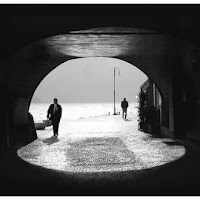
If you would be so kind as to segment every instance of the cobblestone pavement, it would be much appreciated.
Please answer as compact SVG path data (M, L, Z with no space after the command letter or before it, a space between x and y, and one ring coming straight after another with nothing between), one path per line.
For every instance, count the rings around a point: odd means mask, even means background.
M104 116L85 119L61 121L59 133L59 137L53 137L52 127L49 127L42 131L38 131L38 139L33 142L14 151L9 152L0 166L0 178L1 176L0 191L0 195L54 195L58 196L62 195L102 195L106 196L115 195L169 195L200 195L199 187L200 171L200 166L199 153L191 152L187 147L187 150L178 142L168 138L163 138L157 135L152 135L138 131L136 113L130 113L126 122L119 116Z
M130 113L127 120L123 120L121 116L103 116L84 119L61 121L58 137L53 136L52 127L48 127L44 130L37 131L38 139L24 147L20 148L17 153L21 158L29 163L49 169L57 170L68 173L73 173L106 172L112 172L132 170L135 171L152 168L176 160L185 154L185 148L171 139L167 138L161 138L139 131L138 128L137 118L135 113Z

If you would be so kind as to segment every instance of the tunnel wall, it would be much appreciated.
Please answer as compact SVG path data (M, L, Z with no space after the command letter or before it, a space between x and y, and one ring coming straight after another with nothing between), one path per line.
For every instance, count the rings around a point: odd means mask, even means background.
M179 63L181 66L182 72L178 75L181 76L181 74L183 78L182 82L181 82L185 93L184 98L184 113L182 112L180 113L184 116L185 126L186 142L188 147L192 150L196 150L200 151L200 131L199 133L200 127L200 114L199 116L200 110L200 89L199 91L200 85L200 66L199 62L200 54L200 48L195 44L190 43L186 41L182 41L180 45L179 54Z

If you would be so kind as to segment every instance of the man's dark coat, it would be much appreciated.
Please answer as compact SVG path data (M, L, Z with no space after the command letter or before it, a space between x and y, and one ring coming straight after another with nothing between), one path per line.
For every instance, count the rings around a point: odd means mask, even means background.
M50 114L50 118L49 118L52 122L53 123L59 123L62 115L62 107L58 104L57 103L57 108L58 108L56 112L54 114L53 112L54 108L54 104L51 104L48 110L48 117Z

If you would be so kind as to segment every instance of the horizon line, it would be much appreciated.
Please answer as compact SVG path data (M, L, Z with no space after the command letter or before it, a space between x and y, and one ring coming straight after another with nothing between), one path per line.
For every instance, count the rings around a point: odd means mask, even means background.
M113 103L115 102L107 102L109 101L101 102L66 102L58 101L58 103ZM31 102L31 104L34 103L54 103L52 101L50 102ZM137 101L127 101L133 103L137 103ZM121 103L121 101L116 101L115 103Z

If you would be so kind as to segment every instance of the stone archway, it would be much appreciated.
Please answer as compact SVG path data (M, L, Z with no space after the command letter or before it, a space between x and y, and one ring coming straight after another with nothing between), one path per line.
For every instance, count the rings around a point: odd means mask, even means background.
M173 132L173 113L168 111L173 110L172 84L172 80L176 70L174 67L174 63L176 59L176 53L178 40L168 35L146 30L129 28L100 28L81 31L71 32L68 34L57 35L39 41L19 51L4 63L3 69L5 70L15 66L12 74L7 71L7 76L3 77L4 81L7 85L12 98L13 116L13 126L14 132L19 132L17 127L20 127L20 132L27 132L28 114L28 109L33 93L43 78L55 68L62 63L75 58L101 56L121 59L137 67L155 82L160 90L162 95L165 100L167 114L169 119L169 127L165 127Z

